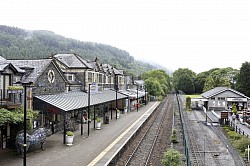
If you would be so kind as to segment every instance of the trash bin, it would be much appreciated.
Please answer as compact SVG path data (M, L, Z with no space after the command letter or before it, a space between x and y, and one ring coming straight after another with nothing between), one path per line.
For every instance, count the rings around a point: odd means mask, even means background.
M109 119L110 119L108 115L106 115L105 118L105 124L109 124Z

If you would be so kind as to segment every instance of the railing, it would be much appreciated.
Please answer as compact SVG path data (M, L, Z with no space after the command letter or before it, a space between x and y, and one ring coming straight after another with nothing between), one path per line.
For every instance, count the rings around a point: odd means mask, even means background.
M17 89L14 93L13 90L11 91L8 90L9 98L3 98L3 89L0 89L0 107L2 108L13 109L21 106L22 105L22 101L21 97L22 91L18 90ZM16 93L17 95L17 93L21 95L18 97L17 97Z
M250 136L242 129L238 126L236 125L238 124L234 124L236 123L230 120L229 121L229 125L235 129L235 133L236 132L240 134L249 138L250 138Z

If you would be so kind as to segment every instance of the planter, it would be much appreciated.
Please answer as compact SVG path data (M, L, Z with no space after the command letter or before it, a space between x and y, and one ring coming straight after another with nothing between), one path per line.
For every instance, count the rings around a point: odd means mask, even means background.
M97 122L96 125L96 129L99 130L101 129L101 122Z
M66 134L66 144L69 146L73 145L73 140L74 136L67 136Z

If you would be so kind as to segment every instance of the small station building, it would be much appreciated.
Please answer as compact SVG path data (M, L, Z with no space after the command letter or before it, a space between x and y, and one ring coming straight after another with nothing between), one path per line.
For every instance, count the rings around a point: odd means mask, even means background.
M225 87L217 87L201 94L202 98L199 100L203 102L203 106L208 110L223 111L231 111L232 105L235 104L236 104L237 110L240 111L250 111L250 98L242 93L239 92L233 89Z

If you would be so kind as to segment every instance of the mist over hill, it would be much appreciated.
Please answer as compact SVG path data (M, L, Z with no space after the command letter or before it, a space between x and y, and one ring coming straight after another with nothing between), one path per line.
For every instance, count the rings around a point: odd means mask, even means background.
M86 59L93 61L97 56L101 63L107 63L114 66L118 69L124 69L127 74L139 75L146 71L158 68L157 66L147 63L135 60L127 51L114 47L109 45L91 42L86 42L64 37L53 32L45 30L36 30L32 31L3 25L0 25L0 56L1 56L7 59L33 59L48 58L51 54L64 53L73 53L77 54Z

